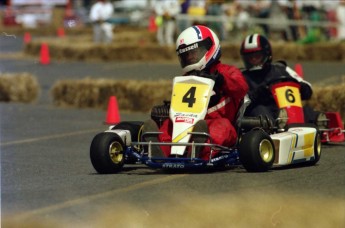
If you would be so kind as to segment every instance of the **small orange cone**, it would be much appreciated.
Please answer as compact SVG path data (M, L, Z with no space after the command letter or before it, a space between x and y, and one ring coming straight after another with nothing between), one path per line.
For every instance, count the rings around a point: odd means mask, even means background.
M296 63L298 64L295 64L295 72L302 78L304 78L304 75L302 65L300 63Z
M110 96L108 104L108 108L106 118L105 124L107 124L111 125L116 124L120 122L120 117L119 113L117 100L116 96Z
M46 43L42 43L41 45L40 54L40 62L42 65L46 65L50 63L50 58L48 45Z
M57 30L57 36L60 37L64 37L65 36L65 32L63 27L59 27Z
M28 43L31 42L31 34L29 32L25 32L24 35L23 40L25 45L26 44Z

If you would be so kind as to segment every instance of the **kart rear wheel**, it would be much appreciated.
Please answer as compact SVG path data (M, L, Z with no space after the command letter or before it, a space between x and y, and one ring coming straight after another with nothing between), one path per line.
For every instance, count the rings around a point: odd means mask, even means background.
M275 151L274 147L273 142L269 135L261 129L253 129L247 133L242 136L241 141L239 147L239 155L240 161L244 167L248 172L263 172L268 171L272 167L275 157Z
M117 172L121 171L124 164L125 157L124 156L124 152L125 148L124 144L122 140L119 135L112 133L104 132L96 135L92 141L90 148L90 156L91 162L96 171L101 174L117 173Z

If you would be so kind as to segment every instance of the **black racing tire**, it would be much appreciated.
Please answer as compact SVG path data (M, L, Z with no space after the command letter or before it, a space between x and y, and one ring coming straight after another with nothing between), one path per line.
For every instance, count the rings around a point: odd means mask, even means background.
M247 133L242 136L241 141L239 147L239 158L241 163L245 169L249 172L265 172L272 168L275 157L275 150L273 142L271 138L264 130L260 129L253 129Z
M309 164L310 165L314 165L318 163L321 157L321 153L322 149L321 150L322 145L321 140L321 135L319 131L317 131L317 132L314 143L314 160L310 161Z
M103 174L107 174L120 172L122 169L124 164L125 156L124 157L125 146L121 138L116 134L108 132L104 132L96 135L93 139L90 148L90 156L91 162L94 168L98 173Z
M139 142L141 138L142 130L142 129L144 122L142 121L124 121L119 123L112 128L112 130L120 129L124 130L128 130L130 131L131 139L132 142ZM125 164L134 164L138 161L137 157L129 155L125 157ZM141 147L142 146L137 145L132 147L138 151L140 151Z

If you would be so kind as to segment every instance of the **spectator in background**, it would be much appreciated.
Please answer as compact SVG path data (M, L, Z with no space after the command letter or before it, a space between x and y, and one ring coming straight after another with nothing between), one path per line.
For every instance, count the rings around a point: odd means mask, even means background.
M181 5L180 3L181 10L180 14L186 15L188 14L188 10L191 2L191 0L182 0ZM184 30L191 25L190 24L190 23L188 19L184 19L180 20L180 22L178 26L179 26L179 32L183 31Z
M98 1L94 4L93 4L90 10L90 19L93 25L93 39L95 43L103 42L106 43L111 43L113 39L113 25L108 21L111 17L113 15L114 11L113 5L107 0L96 0Z
M291 20L301 20L301 16L299 8L297 6L296 0L288 0L286 6L286 14L288 19ZM301 27L301 26L294 25L290 25L289 27L291 36L291 38L293 41L297 41L300 37L302 35L304 36L305 33Z
M273 40L282 40L287 41L292 39L291 31L288 25L288 11L290 4L287 0L278 0L276 1L272 1L270 9L269 17L271 21L274 21L275 23L270 25L270 26L269 33L270 31L269 37Z
M337 7L336 14L337 19L339 24L337 32L337 39L340 41L345 41L345 0L341 0L339 3L339 6Z
M231 36L236 39L237 38L241 40L246 36L250 28L250 27L254 27L252 22L251 24L250 20L251 16L249 12L249 10L251 3L248 1L233 0L235 1L231 4L230 4L227 10L227 15L234 18L235 19L233 23L231 24L230 28L231 32Z
M261 19L268 19L270 14L270 9L272 1L270 0L256 0L252 5L251 3L252 12L254 17ZM264 32L268 37L269 34L269 25L263 23L258 24L261 26Z
M191 0L190 5L188 9L188 15L193 16L205 16L206 14L206 0ZM205 25L206 21L201 19L202 20L195 20L191 21L191 24L194 25Z
M250 17L251 17L248 11L248 5L244 5L243 2L241 2L237 0L237 1L234 2L233 9L233 16L235 16L237 17L236 22L235 24L238 29L247 31L250 25L249 22Z
M225 0L209 0L209 2L207 6L207 15L217 16L218 19L223 19L220 21L210 21L208 24L208 25L219 37L221 42L222 41L225 39L226 39L226 31L225 27L226 19L224 19L225 13L225 9L224 11L223 5L225 2Z
M154 8L157 19L156 22L158 27L157 34L157 39L160 45L168 45L170 46L174 44L174 37L176 30L176 16L180 13L181 9L181 7L178 0L160 0L158 1L157 1Z
M324 20L324 14L322 6L322 2L320 0L318 1L302 1L301 4L301 8L302 16L304 20L308 20L315 23L316 24ZM323 27L311 24L306 25L306 32L305 36L298 40L298 43L304 44L308 44L312 43L319 42L326 39L326 34Z

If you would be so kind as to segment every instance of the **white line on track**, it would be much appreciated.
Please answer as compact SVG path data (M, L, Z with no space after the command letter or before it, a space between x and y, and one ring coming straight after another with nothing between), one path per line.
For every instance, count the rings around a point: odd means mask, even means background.
M85 130L73 132L58 134L45 136L33 138L28 139L11 141L6 142L2 142L1 141L0 146L6 146L20 144L30 143L44 140L48 140L53 139L66 137L70 136L86 134L86 133L95 132L99 131L99 129L87 129L89 130Z
M13 216L16 220L21 220L37 216L42 216L45 214L71 207L83 204L86 204L99 199L108 198L112 198L115 194L126 193L132 191L159 184L167 182L187 176L189 174L180 174L176 175L172 175L159 178L139 183L122 188L118 189L97 194L87 196L71 200L45 207L32 210Z

